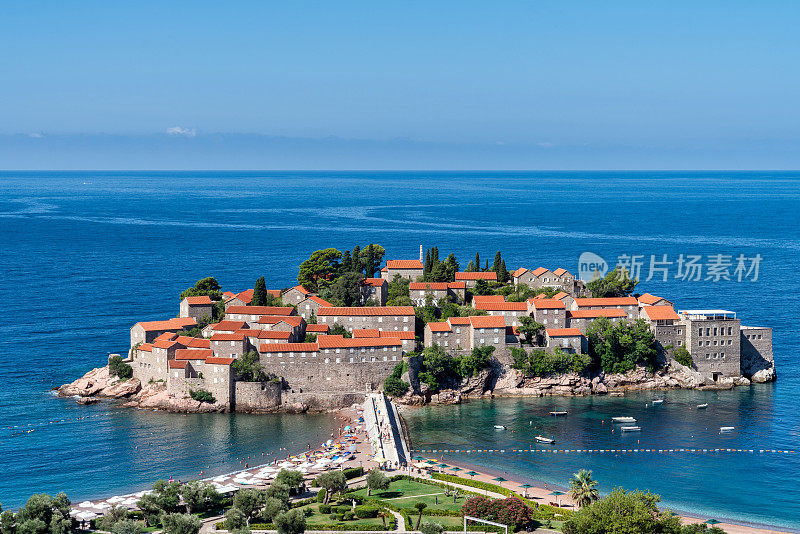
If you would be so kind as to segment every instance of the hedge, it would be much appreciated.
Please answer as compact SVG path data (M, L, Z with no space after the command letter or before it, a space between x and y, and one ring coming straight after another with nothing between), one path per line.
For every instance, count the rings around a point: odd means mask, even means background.
M362 476L364 473L363 467L356 467L352 468L344 469L343 472L346 479L348 480Z

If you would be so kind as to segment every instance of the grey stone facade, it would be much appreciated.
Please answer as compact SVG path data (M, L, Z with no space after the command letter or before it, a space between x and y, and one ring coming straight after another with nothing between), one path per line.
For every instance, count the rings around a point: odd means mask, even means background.
M681 322L685 329L686 347L691 355L696 368L705 377L715 381L722 377L735 377L740 376L740 350L741 344L740 321L735 317L735 313L722 310L689 310L680 312Z
M370 329L404 331L415 331L415 316L413 306L390 306L388 307L356 307L348 308L336 307L319 309L317 319L319 324L325 324L332 328L334 324L339 324L349 331L356 329Z

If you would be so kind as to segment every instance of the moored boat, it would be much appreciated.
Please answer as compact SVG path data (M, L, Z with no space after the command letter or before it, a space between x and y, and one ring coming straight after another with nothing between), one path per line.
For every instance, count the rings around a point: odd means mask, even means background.
M498 430L504 430L507 428L503 425L494 425L494 428Z
M731 426L722 426L724 427L720 427L720 432L730 432L735 430L735 427Z
M566 415L569 413L566 411L549 411L550 415L557 416Z
M536 436L535 440L538 442L543 443L551 444L555 443L555 439L549 438L542 436Z
M627 416L623 416L621 417L614 417L612 418L612 422L617 423L635 423L636 419L632 417Z
M636 432L641 431L641 427L637 426L625 426L621 427L621 432Z
M698 404L697 407L699 409L704 409L708 407L708 403Z

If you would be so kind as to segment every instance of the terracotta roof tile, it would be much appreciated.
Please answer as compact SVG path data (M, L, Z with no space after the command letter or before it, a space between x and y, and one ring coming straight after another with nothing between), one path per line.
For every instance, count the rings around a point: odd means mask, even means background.
M652 305L662 300L666 300L661 297L656 296L648 293L646 293L639 296L638 299L639 303L648 305Z
M512 277L518 277L528 271L528 269L523 267L521 267L517 269L512 273Z
M281 294L281 290L279 289L268 289L266 294L274 298L280 298Z
M210 341L242 341L246 337L244 333L238 332L233 333L216 333L211 336Z
M291 315L295 312L293 307L263 306L229 306L226 310L226 314L255 315Z
M365 278L360 284L365 285L373 287L381 287L382 285L387 283L385 279L379 278Z
M395 346L401 346L403 342L398 338L390 338L386 337L376 338L354 338L346 339L339 336L321 335L316 339L320 349L339 348L353 348L372 347Z
M414 316L414 308L411 306L375 306L373 307L340 307L320 308L318 311L318 316Z
M296 327L300 326L304 320L301 316L276 316L264 315L259 318L258 324L276 324L280 322L285 322L291 326ZM320 308L320 310L325 309L329 309L327 308Z
M657 306L646 306L641 309L651 321L666 320L679 320L679 317L672 306L659 305Z
M212 350L208 349L179 349L175 351L175 359L180 360L204 360L209 357L213 356Z
M379 334L382 339L386 337L391 338L397 338L405 340L412 340L416 338L415 332L409 331L380 331Z
M565 309L565 305L563 301L559 300L551 299L532 299L529 301L535 309Z
M188 326L192 326L197 324L194 318L189 317L187 318L174 318L167 320L157 321L139 322L135 324L141 326L146 331L171 330L180 330Z
M333 304L321 298L314 295L312 295L307 298L321 306L328 307L333 307Z
M557 328L555 329L546 329L546 332L549 337L573 337L582 335L578 328Z
M239 321L223 320L216 324L211 326L212 331L227 331L234 332L238 330L243 328L247 323L243 321Z
M306 289L303 285L297 285L289 289L294 289L305 295L309 295L313 293L312 292Z
M545 273L549 271L549 270L543 267L539 267L532 272L534 276L538 277Z
M423 269L424 267L422 262L418 260L388 260L386 267L389 269Z
M192 338L186 345L187 347L194 348L210 348L210 342L208 339Z
M152 348L152 345L148 343L143 343L136 348L136 350L147 352L151 352Z
M185 298L185 299L189 305L209 305L213 304L213 303L209 296L191 296Z
M565 292L561 291L553 295L551 298L555 300L560 300L564 298L569 296L569 294Z
M578 307L584 307L605 306L609 307L622 306L637 306L638 302L636 298L632 297L611 297L607 298L576 298L575 302Z
M167 349L171 348L176 345L181 345L175 341L169 340L160 340L160 341L153 342L152 347L162 349Z
M480 304L490 303L505 302L505 297L502 295L484 295L486 296L478 295L474 295L472 298L473 306L476 306Z
M505 318L501 316L470 316L469 318L471 325L475 328L505 328Z
M562 268L557 268L557 269L553 271L553 274L559 277L560 277L565 274L570 274L566 269Z
M604 309L592 309L572 311L567 311L567 317L577 319L605 317L609 318L622 317L628 317L624 310L617 308L606 308Z
M460 326L469 325L470 323L469 317L450 317L447 321L452 325L458 325Z
M455 278L457 281L462 280L486 280L497 281L497 273L493 272L455 272Z
M376 329L353 329L352 334L354 338L376 338L380 337L380 330Z
M169 360L168 363L168 367L171 369L185 369L188 362L186 361Z
M431 322L426 324L432 332L447 332L451 331L451 325L447 322Z
M317 352L319 348L317 343L277 343L273 344L262 344L259 350L263 353L294 352Z
M325 333L329 331L329 325L325 324L308 324L306 327L306 332L314 333L318 333L320 332Z
M209 357L205 360L207 364L220 365L231 365L235 360L234 358L214 357Z
M237 298L243 302L247 303L248 304L252 301L254 290L255 289L248 289L237 294L236 297Z
M475 309L490 311L523 311L527 312L528 306L526 302L485 302L483 303L475 304Z
M176 333L172 332L165 332L156 337L154 341L162 341L166 340L168 341L172 341L176 340L179 336Z

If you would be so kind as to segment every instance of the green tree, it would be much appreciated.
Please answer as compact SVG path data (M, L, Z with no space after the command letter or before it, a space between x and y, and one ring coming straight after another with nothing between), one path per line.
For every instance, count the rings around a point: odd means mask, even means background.
M569 534L677 534L681 532L680 518L671 512L659 510L660 496L641 491L629 492L618 487L608 495L570 515L563 527L563 533Z
M503 284L508 283L511 277L506 267L505 261L502 260L498 269L497 274L498 282L503 283Z
M114 524L111 529L112 534L139 534L144 531L145 527L144 522L130 519L124 519Z
M334 493L339 493L343 491L347 488L347 482L343 472L338 470L324 473L316 477L317 484L326 490L325 500L324 504L328 504Z
M462 356L459 363L460 376L465 378L474 376L484 369L490 366L492 355L496 347L491 346L484 346L482 347L476 347L468 354Z
M334 248L321 249L312 253L309 258L300 265L297 281L309 291L317 292L338 274L340 267L341 252Z
M304 476L300 471L294 470L281 469L276 476L275 481L279 483L284 484L290 488L295 489L299 487L303 482Z
M685 347L680 347L673 352L673 358L680 364L690 368L694 368L694 363L690 353Z
M606 318L602 317L593 321L587 329L587 336L589 340L590 353L598 365L607 373L624 373L633 369L638 365L646 366L651 370L655 370L657 366L657 351L654 335L645 321L638 319L633 322L624 321L617 323L613 323Z
M288 509L288 505L281 500L273 497L269 497L265 499L263 509L261 513L261 518L267 523L272 523L278 514Z
M246 515L238 508L232 507L225 512L224 529L230 532L246 528L248 524Z
M148 526L158 526L160 523L160 518L163 511L159 505L158 500L155 494L150 493L142 496L137 503L138 508L142 511L145 521Z
M199 389L195 390L191 388L189 392L191 398L196 401L203 403L207 403L212 404L216 403L216 400L212 393L204 389Z
M168 482L162 479L155 481L153 488L153 493L155 496L157 504L161 510L168 513L177 512L180 508L180 484L174 481Z
M345 328L345 327L338 323L334 323L329 330L329 335L342 335L346 339L352 338L352 333Z
M473 288L472 293L475 295L490 295L495 294L489 286L487 281L483 279L478 279Z
M274 523L279 534L301 534L305 532L306 524L306 520L305 515L301 509L293 509L288 511L280 513L274 518Z
M491 271L498 273L501 265L502 260L501 253L500 251L497 251L491 268Z
M364 274L368 277L374 277L375 272L379 270L385 254L385 250L382 246L375 244L370 244L363 249L361 264Z
M177 513L170 513L164 515L162 518L163 531L167 534L198 534L202 525L200 518L194 515Z
M419 528L422 534L442 534L444 530L444 526L441 524L436 522L424 521Z
M362 295L361 291L364 278L363 274L359 272L349 272L341 275L330 285L330 294L333 300L338 301L337 303L343 306L356 306L360 303Z
M481 264L480 259L479 252L476 252L474 260L475 271L480 271L481 269Z
M0 534L15 534L16 528L16 521L15 514L9 510L3 511L0 515Z
M402 277L397 273L388 285L387 292L387 305L392 306L411 305L410 292L409 287L411 282L407 279Z
M592 473L590 470L582 469L579 472L574 474L570 481L570 495L575 503L581 508L588 506L593 502L599 499L599 492L597 489L597 482L592 479Z
M219 300L222 298L221 291L221 287L214 277L207 277L198 281L195 285L184 290L180 295L180 300L190 296L208 296L213 300Z
M259 353L255 351L248 351L239 358L235 359L231 366L238 380L249 382L262 382L270 380L273 376L267 373L261 363Z
M109 374L117 377L123 380L127 380L133 376L133 369L129 364L125 363L120 355L115 355L110 357L108 362Z
M264 276L258 278L255 284L253 295L251 302L252 306L267 306L267 291Z
M519 318L520 324L518 330L524 337L527 344L532 344L535 337L542 333L544 330L544 325L537 322L530 316L523 316Z
M343 254L340 268L341 268L342 272L349 272L356 269L353 264L351 253L349 250L345 250Z
M102 517L96 519L96 524L99 530L111 532L115 524L121 521L128 519L129 514L126 508L120 507L115 505L106 511Z
M371 496L371 491L376 490L385 490L389 488L389 480L386 476L381 470L377 469L373 469L369 471L366 479L368 490L368 496Z
M418 519L416 525L416 530L420 530L420 525L422 520L423 510L427 508L427 504L423 502L418 502L414 504L414 508L418 511Z
M593 297L623 297L630 296L639 282L638 279L631 279L628 271L619 266L607 273L605 277L595 279L587 283L586 286L591 292Z
M247 520L248 526L252 519L262 508L266 498L265 492L257 489L241 489L234 495L233 506L237 508L243 513Z
M180 486L180 494L186 507L188 514L207 511L219 505L223 499L212 484L196 480L185 483Z
M275 481L266 489L265 494L266 498L274 498L280 500L288 506L290 500L290 496L291 488L287 484Z

